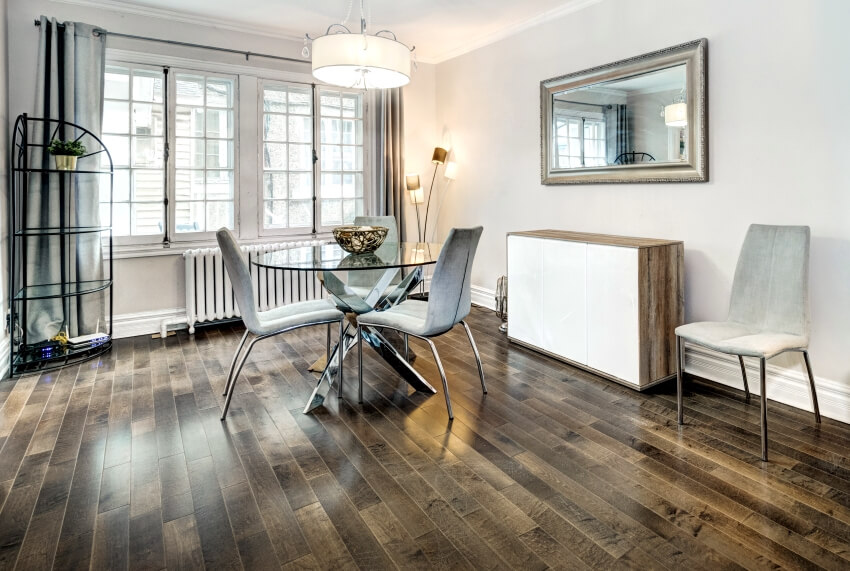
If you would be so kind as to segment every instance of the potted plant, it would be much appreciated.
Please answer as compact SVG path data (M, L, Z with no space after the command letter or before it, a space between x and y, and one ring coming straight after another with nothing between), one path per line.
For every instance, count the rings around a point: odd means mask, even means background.
M70 141L66 141L56 139L52 140L47 149L54 156L57 170L75 170L76 166L77 158L86 153L86 148L79 140Z

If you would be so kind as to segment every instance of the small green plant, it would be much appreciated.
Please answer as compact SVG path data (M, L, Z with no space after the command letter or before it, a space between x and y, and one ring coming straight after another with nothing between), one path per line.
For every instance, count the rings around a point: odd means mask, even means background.
M54 155L71 156L80 157L86 153L86 148L80 141L66 141L55 139L51 141L48 147L49 152Z

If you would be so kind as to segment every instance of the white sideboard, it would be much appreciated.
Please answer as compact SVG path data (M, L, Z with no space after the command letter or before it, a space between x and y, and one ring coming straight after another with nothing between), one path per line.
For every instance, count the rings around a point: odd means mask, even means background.
M676 374L674 328L684 320L683 287L684 279L683 242L677 241L627 237L548 230L509 233L507 238L508 282L508 336L510 340L537 350L641 391Z

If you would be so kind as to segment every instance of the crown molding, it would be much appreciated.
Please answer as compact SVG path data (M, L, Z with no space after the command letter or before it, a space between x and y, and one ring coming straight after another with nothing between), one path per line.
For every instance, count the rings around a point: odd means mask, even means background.
M542 13L534 17L500 29L494 32L482 35L470 40L467 44L460 48L444 52L435 57L418 59L421 63L438 64L465 54L515 35L544 23L584 9L604 0L570 0L559 7Z
M95 8L120 13L154 18L210 27L253 35L257 35L298 42L303 41L303 36L296 36L273 27L249 24L236 23L230 20L205 16L173 10L144 6L119 0L51 0L56 3Z
M241 24L228 20L167 9L143 6L120 0L51 0L57 3L95 8L119 13L136 15L210 27L242 33L270 37L280 40L300 42L304 36L295 36L288 32L274 27L251 24ZM553 19L559 18L603 1L604 0L569 0L562 5L531 18L474 38L462 47L447 51L433 57L419 57L418 62L425 64L438 64L517 34Z

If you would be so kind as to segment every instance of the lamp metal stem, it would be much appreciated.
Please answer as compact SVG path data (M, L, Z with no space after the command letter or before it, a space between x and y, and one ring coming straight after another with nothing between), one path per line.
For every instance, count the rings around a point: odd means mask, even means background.
M423 237L421 224L420 221L420 212L419 203L415 203L416 214L417 222L417 226L419 242L423 242L424 241Z
M430 186L428 198L426 208L426 212L423 237L423 242L425 242L427 238L427 232L428 216L430 208L430 204L433 192L433 189L437 170L439 166L439 163L435 163L434 173L432 177L432 181Z

